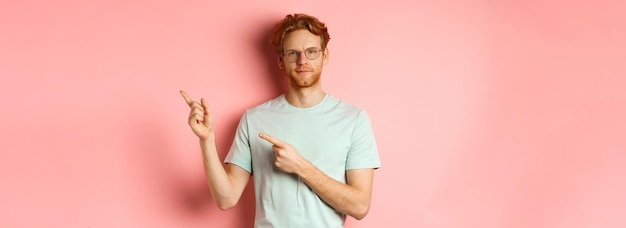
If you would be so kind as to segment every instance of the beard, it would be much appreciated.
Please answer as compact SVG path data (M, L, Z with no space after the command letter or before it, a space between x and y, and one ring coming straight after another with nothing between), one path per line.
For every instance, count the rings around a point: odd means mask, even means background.
M308 88L316 85L319 84L320 79L321 77L321 73L319 72L313 72L311 73L313 74L304 76L305 75L297 75L295 76L291 75L289 76L289 80L291 87L296 88Z

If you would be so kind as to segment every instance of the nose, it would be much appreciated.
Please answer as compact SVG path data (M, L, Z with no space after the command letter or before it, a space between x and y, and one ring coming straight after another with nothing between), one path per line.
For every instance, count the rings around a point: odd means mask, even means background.
M298 54L297 62L299 65L303 65L307 63L308 59L305 54L305 52L301 52L299 53Z

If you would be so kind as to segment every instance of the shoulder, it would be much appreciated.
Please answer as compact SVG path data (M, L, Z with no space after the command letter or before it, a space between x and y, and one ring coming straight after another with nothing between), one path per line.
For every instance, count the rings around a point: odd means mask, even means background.
M253 115L259 113L263 113L271 110L275 110L283 108L284 104L284 94L283 94L269 100L261 104L255 106L246 110L245 113L247 115Z
M331 95L328 95L327 102L328 103L327 107L335 111L346 114L346 115L357 116L355 117L363 118L363 117L367 118L367 114L365 110L350 103L338 98Z

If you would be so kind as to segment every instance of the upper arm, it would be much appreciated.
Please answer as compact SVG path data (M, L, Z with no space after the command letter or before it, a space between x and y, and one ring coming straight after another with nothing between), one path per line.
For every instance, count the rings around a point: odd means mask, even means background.
M364 169L352 169L346 171L347 184L356 190L356 195L357 199L356 204L352 207L356 210L353 210L351 216L359 220L364 218L368 212L371 204L371 199L373 183L374 168L366 168Z
M242 194L245 188L248 183L251 176L251 173L250 173L244 169L234 164L228 163L227 162L226 167L226 168L230 181L232 185L233 192L238 200Z
M348 185L356 189L367 198L368 202L371 197L371 195L373 184L374 168L366 168L364 169L352 169L346 171L346 180Z

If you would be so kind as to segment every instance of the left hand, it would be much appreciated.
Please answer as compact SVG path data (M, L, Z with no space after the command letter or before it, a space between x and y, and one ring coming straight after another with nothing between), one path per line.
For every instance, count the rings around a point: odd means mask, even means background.
M278 168L284 172L289 173L293 173L298 174L303 168L307 162L294 147L289 144L264 133L260 133L259 137L273 144L272 148L275 153L275 164Z

